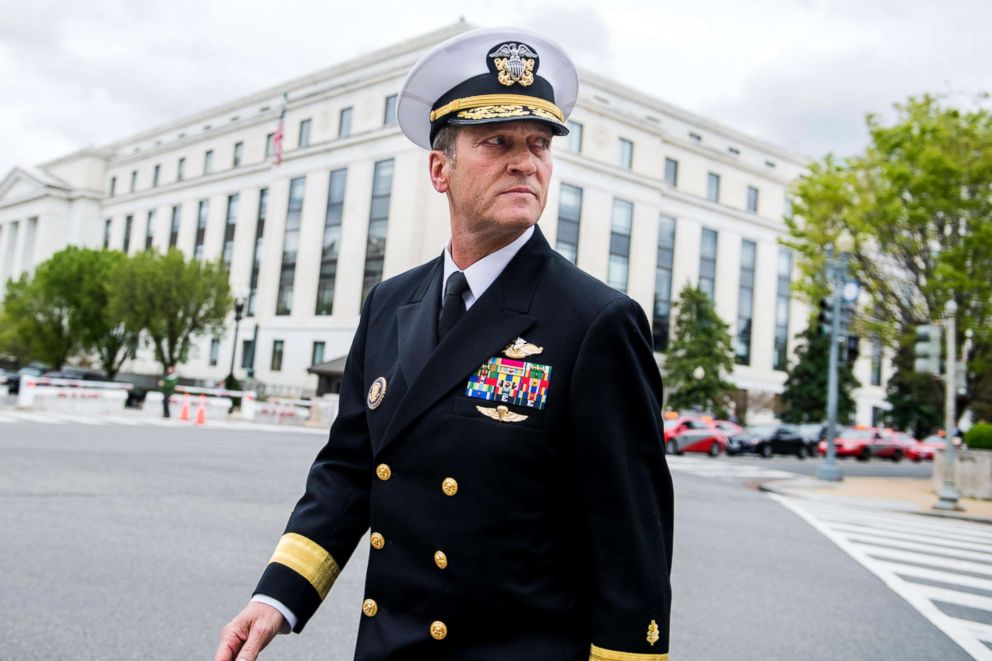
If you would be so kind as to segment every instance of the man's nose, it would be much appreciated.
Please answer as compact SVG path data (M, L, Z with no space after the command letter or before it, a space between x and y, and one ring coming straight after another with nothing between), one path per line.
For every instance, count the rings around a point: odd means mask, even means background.
M537 168L536 157L527 146L513 150L510 155L510 161L508 167L510 172L516 174L531 175L535 173Z

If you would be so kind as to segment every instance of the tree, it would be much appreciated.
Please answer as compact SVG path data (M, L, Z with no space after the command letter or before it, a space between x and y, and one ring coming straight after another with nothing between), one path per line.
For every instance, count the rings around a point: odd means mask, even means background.
M128 327L143 329L155 353L156 358L163 366L174 365L186 359L193 336L208 334L218 334L223 331L226 317L233 303L229 288L227 270L221 262L186 261L181 251L172 249L165 254L149 251L138 253L118 267L110 304L112 315L123 320Z
M916 438L923 438L934 430L943 426L944 396L944 387L941 380L928 373L918 373L913 370L915 333L911 330L901 336L893 363L895 370L887 384L887 399L892 407L885 415L886 423L894 428L913 432Z
M126 272L128 258L122 251L88 250L89 276L79 283L82 304L78 310L83 348L96 353L100 365L108 380L115 378L125 360L132 354L138 343L141 327L128 322L122 315L120 309L111 306L112 293L122 273Z
M844 229L858 239L851 261L851 274L860 283L868 301L857 322L862 333L879 335L887 345L897 347L903 330L941 318L946 301L954 299L958 306L958 347L967 329L974 332L976 348L992 341L992 199L992 110L982 106L988 97L981 98L973 111L945 107L939 98L927 95L896 105L897 120L888 127L872 114L867 119L871 142L863 154L841 160L829 155L797 182L793 190L795 215L787 220L790 236L785 242L799 254L797 262L803 276L797 287L815 301L825 292L823 246L831 244ZM969 392L961 404L966 404L977 394L973 386L992 368L988 358L974 353L969 358Z
M734 365L734 351L728 325L718 315L708 295L697 287L686 286L682 291L678 302L674 337L669 347L665 364L666 382L671 391L667 404L674 409L698 409L710 411L721 417L725 417L729 394L736 389L735 385L724 380L723 375L732 372ZM696 370L701 368L702 373L699 379L696 375Z
M781 398L782 406L781 419L785 422L794 424L817 423L826 419L830 336L821 331L815 319L811 319L805 330L796 336L799 341L796 351L796 360L789 369ZM847 423L856 410L851 391L858 386L851 363L839 363L838 376L838 422Z

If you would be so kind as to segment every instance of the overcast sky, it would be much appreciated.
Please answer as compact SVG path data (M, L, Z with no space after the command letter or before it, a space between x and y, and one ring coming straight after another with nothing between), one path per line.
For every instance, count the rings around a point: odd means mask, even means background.
M98 145L457 21L460 17L477 26L515 25L545 32L568 48L580 65L735 128L809 156L854 153L865 145L864 115L870 111L890 116L892 103L926 91L949 94L963 107L978 92L992 92L992 0L652 0L570 1L566 3L461 1L344 3L327 1L181 0L159 3L113 0L0 2L0 178L15 164L33 165L89 145Z

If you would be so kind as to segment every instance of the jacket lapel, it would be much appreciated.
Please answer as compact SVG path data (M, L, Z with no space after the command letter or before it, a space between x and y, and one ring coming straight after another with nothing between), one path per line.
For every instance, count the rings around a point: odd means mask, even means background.
M398 308L397 313L398 335L398 353L403 377L407 384L414 383L419 373L435 348L441 295L441 282L443 275L443 256L436 259L434 266L413 296L411 302Z
M539 228L535 227L534 234L509 263L504 270L425 360L422 355L406 357L410 367L403 365L404 375L420 361L420 367L405 394L376 451L380 452L432 405L456 386L466 382L471 372L532 326L535 320L529 313L534 293L551 251ZM412 310L402 313L408 321L421 320L410 325L410 329L426 329L427 323L420 316L430 313L432 326L430 341L436 336L437 311L441 294L438 287L431 312ZM426 346L426 339L409 339L410 347ZM422 300L419 308L429 308L431 302ZM401 332L401 352L406 331ZM436 274L438 282L443 276Z

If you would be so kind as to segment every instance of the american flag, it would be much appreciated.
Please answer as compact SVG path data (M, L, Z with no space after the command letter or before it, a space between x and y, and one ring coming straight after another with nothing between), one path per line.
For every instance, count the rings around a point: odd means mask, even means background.
M276 131L273 135L273 140L275 155L275 164L280 165L283 160L283 146L285 119L288 101L288 95L283 94L283 103L279 118L279 123Z

